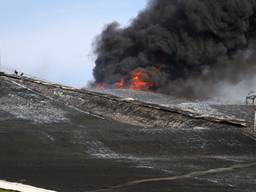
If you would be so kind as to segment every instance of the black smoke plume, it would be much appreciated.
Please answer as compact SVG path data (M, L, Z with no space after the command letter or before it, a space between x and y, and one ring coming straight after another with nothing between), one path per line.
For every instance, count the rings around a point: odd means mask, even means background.
M115 22L108 25L97 39L96 42L95 52L97 56L94 72L95 82L100 83L113 84L122 78L129 84L132 71L138 68L150 71L155 68L160 69L160 73L152 74L152 81L157 85L153 88L157 91L180 96L198 98L211 96L216 90L216 85L222 82L238 83L242 78L248 78L256 72L255 61L256 57L254 53L255 48L254 43L254 37L256 34L256 0L150 0L147 7L132 22L127 28L121 28L119 24Z

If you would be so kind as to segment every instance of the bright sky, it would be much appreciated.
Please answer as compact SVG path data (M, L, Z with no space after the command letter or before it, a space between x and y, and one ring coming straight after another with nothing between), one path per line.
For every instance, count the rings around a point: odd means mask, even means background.
M93 79L92 70L94 66L94 57L92 53L92 43L95 38L101 31L108 22L117 21L123 25L127 25L146 5L147 0L0 0L0 47L1 65L7 67L54 82L60 83L77 87L85 86L88 81Z

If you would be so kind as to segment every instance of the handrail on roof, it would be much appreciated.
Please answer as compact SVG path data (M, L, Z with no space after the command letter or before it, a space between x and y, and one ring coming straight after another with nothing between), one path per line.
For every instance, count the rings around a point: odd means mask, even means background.
M254 105L256 100L256 95L250 95L246 96L246 103L247 105L251 104Z

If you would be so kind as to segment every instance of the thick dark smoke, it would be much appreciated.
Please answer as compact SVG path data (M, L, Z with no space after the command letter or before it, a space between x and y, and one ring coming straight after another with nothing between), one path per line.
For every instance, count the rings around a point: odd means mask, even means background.
M133 20L130 26L126 28L122 28L115 22L108 25L96 41L95 52L97 56L96 65L94 69L94 76L97 83L103 83L112 84L124 77L126 83L129 83L132 71L138 68L150 71L155 68L160 69L161 72L152 76L152 80L157 86L153 87L157 91L180 96L197 98L210 96L217 90L216 86L221 82L238 83L241 79L248 78L256 72L255 62L256 57L254 53L254 37L256 33L256 0L150 0L146 9L139 14L137 18Z

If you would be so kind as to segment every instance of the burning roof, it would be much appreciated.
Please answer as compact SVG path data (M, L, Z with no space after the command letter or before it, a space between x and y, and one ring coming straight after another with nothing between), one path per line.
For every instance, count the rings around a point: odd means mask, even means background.
M255 57L254 38L256 26L256 0L205 0L201 1L197 0L150 0L147 8L138 15L132 22L130 26L122 28L116 22L109 24L98 38L96 42L95 52L97 56L96 65L94 72L96 83L101 84L113 85L118 88L123 87L132 87L136 89L148 89L186 97L206 97L216 92L216 85L220 82L225 81L231 83L236 83L255 74ZM141 82L133 79L139 77L133 72L139 69L148 73L152 68L156 68L161 71L156 75L150 76L143 74L138 75L143 77Z

